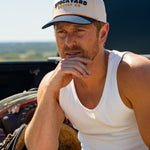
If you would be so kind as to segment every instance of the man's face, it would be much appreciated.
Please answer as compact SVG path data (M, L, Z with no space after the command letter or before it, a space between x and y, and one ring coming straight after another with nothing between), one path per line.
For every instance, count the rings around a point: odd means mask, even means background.
M99 51L99 44L98 39L97 28L93 25L95 24L83 25L73 24L69 23L61 22L55 24L55 33L57 46L59 54L61 58L76 57L84 57L93 60Z

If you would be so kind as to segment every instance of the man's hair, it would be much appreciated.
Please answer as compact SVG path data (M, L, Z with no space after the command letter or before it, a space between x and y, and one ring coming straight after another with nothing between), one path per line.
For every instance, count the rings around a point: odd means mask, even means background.
M102 28L105 23L100 21L99 21L92 23L96 26L97 30L98 34L101 28Z

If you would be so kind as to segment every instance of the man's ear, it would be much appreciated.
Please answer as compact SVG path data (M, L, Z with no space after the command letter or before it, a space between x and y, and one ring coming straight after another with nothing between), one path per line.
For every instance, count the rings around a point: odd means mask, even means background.
M108 35L109 29L109 23L105 23L99 32L100 43L101 42L103 45L105 43Z

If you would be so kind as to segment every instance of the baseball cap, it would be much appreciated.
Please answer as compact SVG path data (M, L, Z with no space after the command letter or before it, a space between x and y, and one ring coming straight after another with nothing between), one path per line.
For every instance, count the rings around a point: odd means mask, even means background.
M61 22L65 22L77 24L88 24L93 23L97 21L100 21L106 23L106 14L105 5L103 1L104 0L54 0L53 11L53 19L41 28L44 29L54 24L54 23Z

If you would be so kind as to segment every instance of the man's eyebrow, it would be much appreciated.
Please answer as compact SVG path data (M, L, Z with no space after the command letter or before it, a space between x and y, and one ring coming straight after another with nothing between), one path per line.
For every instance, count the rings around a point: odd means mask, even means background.
M88 28L88 25L79 24L75 24L74 28L75 27L80 28Z
M59 26L55 24L54 27L54 29L62 29L63 28L62 24L61 27L59 24Z

